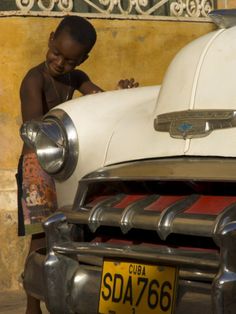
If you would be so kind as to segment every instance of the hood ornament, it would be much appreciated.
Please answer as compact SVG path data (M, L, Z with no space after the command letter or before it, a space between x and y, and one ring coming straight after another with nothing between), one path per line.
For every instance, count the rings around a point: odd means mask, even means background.
M158 115L154 121L154 127L156 131L163 132L169 132L170 136L174 138L187 139L195 138L199 138L207 136L213 131L219 129L224 129L229 128L236 127L236 110L187 110L185 111L179 111L162 114Z

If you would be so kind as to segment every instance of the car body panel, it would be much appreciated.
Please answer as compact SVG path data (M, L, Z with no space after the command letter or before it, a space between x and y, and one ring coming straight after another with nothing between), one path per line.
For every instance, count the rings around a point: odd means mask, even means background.
M57 107L58 109L62 109L69 115L76 126L79 139L79 155L78 164L72 176L67 180L63 182L56 182L58 194L58 198L59 206L67 205L71 203L76 191L79 179L86 174L96 169L101 167L105 164L107 152L113 134L117 132L117 129L120 124L127 116L131 117L134 115L146 117L150 117L156 102L157 96L159 92L159 86L151 86L127 90L107 92L94 95L84 96L79 99L75 99L68 102ZM155 134L153 128L150 128L151 133ZM136 154L132 159L139 158ZM145 103L145 107L142 107L143 103ZM119 155L123 155L122 150Z

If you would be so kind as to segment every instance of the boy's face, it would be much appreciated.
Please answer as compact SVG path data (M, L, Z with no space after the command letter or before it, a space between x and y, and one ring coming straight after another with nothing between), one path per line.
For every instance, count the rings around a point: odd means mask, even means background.
M46 56L46 60L49 72L53 77L59 76L69 72L88 58L86 47L76 41L65 31L63 31L55 38L52 32L49 39L48 50Z

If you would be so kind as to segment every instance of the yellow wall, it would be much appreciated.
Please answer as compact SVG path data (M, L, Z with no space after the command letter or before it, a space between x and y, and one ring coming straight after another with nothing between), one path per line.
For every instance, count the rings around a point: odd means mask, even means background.
M20 83L24 75L29 68L43 61L47 47L47 42L50 32L54 30L60 19L56 18L2 17L0 21L0 58L1 62L0 81L0 200L0 289L13 289L18 287L18 278L23 266L25 255L27 251L28 239L20 239L16 237L17 223L16 187L14 176L22 144L17 132L21 123L19 98L18 94ZM142 86L160 84L168 64L179 49L192 40L213 29L215 25L208 23L199 23L156 21L95 20L91 21L97 30L98 34L98 41L90 57L82 67L89 75L94 82L105 89L113 89L120 78L126 78L135 77Z

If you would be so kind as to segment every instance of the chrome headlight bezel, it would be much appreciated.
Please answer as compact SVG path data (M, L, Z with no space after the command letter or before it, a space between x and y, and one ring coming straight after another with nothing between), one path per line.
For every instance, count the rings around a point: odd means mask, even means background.
M21 127L20 132L22 138L29 147L34 150L41 166L44 171L59 181L63 181L69 178L74 171L77 165L79 152L79 148L77 132L73 122L69 115L63 109L53 109L43 117L42 121L36 121L34 120L25 122Z
M44 116L42 123L49 121L53 121L60 127L65 143L64 142L65 148L64 154L63 161L60 167L56 172L48 171L46 168L37 151L37 136L36 138L35 147L37 156L40 164L42 168L56 179L60 181L63 181L69 178L72 174L77 166L79 151L78 137L76 129L72 120L68 114L64 110L60 109L53 109Z

